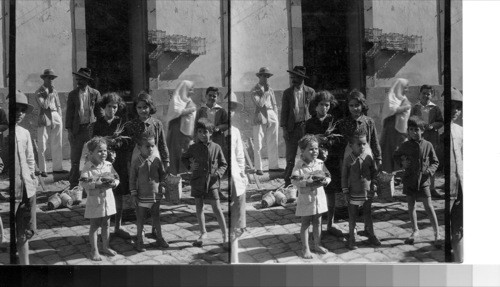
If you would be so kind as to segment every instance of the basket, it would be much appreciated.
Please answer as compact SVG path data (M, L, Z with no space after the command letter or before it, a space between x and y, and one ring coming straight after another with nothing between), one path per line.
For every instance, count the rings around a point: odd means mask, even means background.
M395 173L388 173L383 171L379 173L377 177L378 181L378 196L383 199L392 199L394 195L395 188L394 187L394 177Z
M283 192L284 193L286 197L288 202L292 202L296 201L297 197L297 189L294 185L290 185L284 189Z
M348 206L348 202L346 201L345 194L341 193L343 192L337 192L339 193L335 193L335 207L338 208L346 207Z
M279 189L274 192L275 202L276 204L280 205L285 206L287 202L287 198L283 192L282 193Z
M180 200L182 197L182 177L180 176L168 175L165 180L164 182L165 188L165 200L173 204L179 204Z
M59 208L62 202L62 201L59 194L57 193L54 194L48 198L48 202L47 205L49 210L53 210Z
M60 194L61 204L63 207L71 207L73 204L73 200L71 196L69 195L67 191L65 192L63 192Z
M78 204L82 201L83 195L83 188L79 186L75 186L74 188L68 191L69 196L72 198L73 204L77 205Z
M273 191L269 191L269 192L265 194L262 198L262 200L261 204L263 208L270 207L274 206L276 202L276 199L274 195Z

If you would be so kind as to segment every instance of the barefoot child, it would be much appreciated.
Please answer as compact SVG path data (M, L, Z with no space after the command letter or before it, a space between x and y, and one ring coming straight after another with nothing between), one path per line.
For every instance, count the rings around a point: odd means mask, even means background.
M309 227L312 220L314 241L313 250L320 254L325 254L329 251L320 245L321 235L321 214L327 211L327 202L325 193L323 187L329 184L331 180L330 175L322 160L317 158L319 153L318 142L314 135L306 135L297 142L302 153L301 158L296 163L291 176L292 183L298 188L298 195L296 212L296 216L302 216L302 221L300 235L301 236L303 257L310 260L312 256L309 246Z
M423 138L431 143L434 147L438 147L439 141L439 134L438 130L444 125L444 120L440 108L435 104L431 100L434 94L433 86L427 85L423 85L420 87L419 102L415 104L411 110L410 116L416 116L425 122L424 130L423 134ZM430 179L430 184L431 196L438 198L444 198L434 189L434 184L435 180L433 174Z
M342 170L342 189L348 203L349 219L349 239L346 244L346 247L351 250L358 249L355 245L355 233L356 219L358 215L358 206L363 205L364 216L365 231L371 243L376 246L380 246L381 244L374 232L371 208L374 193L376 189L375 180L377 173L377 168L374 160L372 156L366 152L368 144L366 133L363 129L357 129L349 140L349 145L352 152L343 159Z
M144 247L143 232L143 222L147 209L151 210L153 225L156 231L156 242L159 247L164 248L169 248L168 244L163 238L161 230L159 206L162 195L160 192L160 183L164 178L166 174L162 163L159 157L154 153L155 149L155 139L153 133L147 132L142 135L139 145L140 155L133 160L130 169L130 181L129 185L131 190L133 205L137 206L137 233L136 250L140 252L146 251Z
M84 217L90 219L90 226L89 235L91 247L91 251L90 256L91 260L98 261L102 260L97 247L98 229L101 228L103 253L112 256L118 254L109 247L109 234L110 216L116 213L115 201L112 189L116 187L119 183L119 177L110 162L106 161L107 155L107 144L105 139L101 137L93 137L87 144L89 155L89 161L84 164L80 178L80 184L87 193L87 200Z
M207 232L205 227L204 204L205 201L210 204L216 217L223 236L223 246L227 247L228 236L225 219L220 204L218 192L220 188L220 180L227 169L227 164L223 155L221 147L210 140L215 126L206 118L202 118L196 124L195 129L197 142L191 145L183 155L181 159L183 163L192 173L190 184L191 186L191 195L195 198L196 212L201 234L199 238L193 245L198 246L202 246L207 236Z
M408 121L408 132L409 140L402 143L400 147L394 152L394 160L400 163L404 169L403 182L403 193L406 195L408 203L408 209L413 231L409 237L405 240L405 244L413 244L419 233L415 204L417 200L421 200L423 204L434 230L435 238L435 245L439 245L441 240L439 231L437 218L431 200L430 183L430 179L438 168L439 162L433 147L431 143L422 138L425 128L425 122L418 117L412 116Z

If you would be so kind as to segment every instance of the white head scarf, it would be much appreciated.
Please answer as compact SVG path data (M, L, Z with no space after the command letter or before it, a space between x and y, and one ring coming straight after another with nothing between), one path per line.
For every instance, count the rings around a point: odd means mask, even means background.
M182 116L182 112L185 108L197 107L192 101L189 95L189 90L194 87L194 83L190 81L182 80L176 88L172 97L169 104L166 120L167 124L166 130L168 131L170 121L177 118L181 116L181 121L180 130L184 135L192 136L194 132L194 123L196 116L196 112L185 115Z
M385 100L384 103L381 117L383 122L387 117L394 115L399 107L411 104L407 98L403 93L404 87L408 85L409 81L406 79L398 78L391 87ZM403 133L407 133L407 122L410 115L410 110L408 110L403 112L396 115L396 119L395 128L398 132Z

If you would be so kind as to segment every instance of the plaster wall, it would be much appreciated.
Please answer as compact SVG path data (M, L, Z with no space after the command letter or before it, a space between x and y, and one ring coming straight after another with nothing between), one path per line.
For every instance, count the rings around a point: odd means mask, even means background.
M24 0L17 1L16 10L16 81L17 89L27 93L33 92L43 83L39 76L45 68L53 68L58 77L55 81L55 86L58 91L70 92L73 88L72 67L73 56L72 53L72 38L71 17L70 0Z
M235 91L248 91L257 83L258 79L255 74L257 73L260 67L267 66L275 76L270 78L270 83L274 90L285 90L289 85L289 77L286 71L289 67L288 65L289 49L289 37L287 13L287 6L285 0L272 0L260 1L251 0L247 1L232 1L230 14L231 36L231 43L232 89Z
M168 1L156 0L156 27L148 27L149 30L163 30L168 35L176 34L191 37L202 37L206 38L206 54L198 56L181 74L178 79L171 81L162 81L158 82L158 89L174 89L181 80L190 80L194 82L196 87L220 86L222 82L222 74L221 70L222 58L221 15L221 10L220 1L200 1L190 0Z
M452 0L451 3L451 64L451 70L452 86L460 90L464 89L463 88L463 36L462 5L462 1L458 0Z
M395 78L406 78L410 80L410 85L419 86L423 84L439 85L438 56L438 17L437 4L436 0L423 0L419 1L401 0L384 1L376 0L366 2L371 2L372 7L369 16L365 17L365 28L381 28L383 33L399 33L407 35L417 35L422 36L423 49L422 53L417 53L403 66L395 76ZM368 87L386 87L391 85L394 80L393 78L388 79L376 78L367 81Z

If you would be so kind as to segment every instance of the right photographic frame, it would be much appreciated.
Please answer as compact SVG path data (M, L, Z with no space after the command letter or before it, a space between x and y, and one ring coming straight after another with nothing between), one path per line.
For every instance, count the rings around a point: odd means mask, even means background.
M327 263L430 263L463 262L462 137L462 2L457 0L361 0L357 1L285 0L252 1L254 0L230 1L230 42L231 94L229 99L231 131L231 263L284 263L288 264Z

